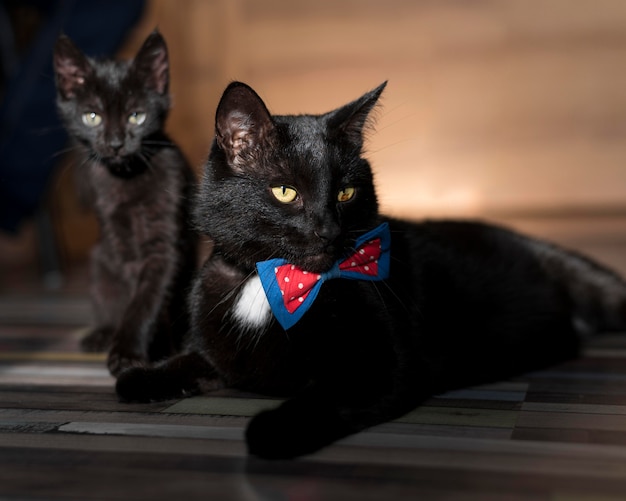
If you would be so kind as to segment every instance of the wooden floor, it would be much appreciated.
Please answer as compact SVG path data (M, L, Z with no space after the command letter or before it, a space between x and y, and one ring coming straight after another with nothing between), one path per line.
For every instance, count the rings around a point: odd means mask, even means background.
M32 269L3 269L0 286L0 500L154 500L158 499L267 500L375 500L434 499L600 501L626 499L626 334L595 338L581 359L513 380L442 395L401 419L350 438L302 460L281 462L250 460L241 437L249 415L277 401L231 392L148 405L118 403L113 390L113 380L104 368L104 356L80 354L77 343L90 320L85 273L81 268L69 270L64 288L53 293L39 288ZM548 222L518 222L518 226L549 235L605 258L618 268L626 269L626 236L621 219L594 223Z

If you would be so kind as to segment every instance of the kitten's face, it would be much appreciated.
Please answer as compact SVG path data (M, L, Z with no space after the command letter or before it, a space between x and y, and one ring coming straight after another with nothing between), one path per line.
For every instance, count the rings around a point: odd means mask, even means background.
M208 164L196 219L200 228L215 239L219 248L227 257L251 268L255 262L276 257L285 259L307 270L319 272L329 269L336 260L344 256L359 235L369 230L376 224L378 212L370 165L361 156L363 127L384 86L335 111L320 116L271 116L256 93L244 84L234 83L227 88L218 108L216 120L216 138Z
M130 168L130 160L145 159L144 154L150 149L149 144L142 144L148 136L162 129L169 105L168 86L168 65L167 50L162 36L155 32L148 37L132 62L94 61L83 55L66 36L60 36L55 47L54 60L58 94L58 107L70 135L86 147L91 157L101 161L115 173L122 174L125 167Z

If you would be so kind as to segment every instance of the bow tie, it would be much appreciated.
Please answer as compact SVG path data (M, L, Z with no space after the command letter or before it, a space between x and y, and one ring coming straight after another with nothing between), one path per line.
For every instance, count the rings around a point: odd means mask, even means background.
M256 264L259 277L274 315L284 329L288 329L298 322L314 301L324 281L335 278L343 278L361 280L376 281L385 280L389 276L390 256L390 234L388 224L384 223L357 239L355 246L356 252L336 262L330 270L322 273L309 272L282 259L273 259Z

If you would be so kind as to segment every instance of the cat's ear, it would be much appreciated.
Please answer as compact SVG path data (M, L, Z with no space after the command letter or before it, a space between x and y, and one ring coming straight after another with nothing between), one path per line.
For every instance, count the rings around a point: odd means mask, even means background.
M154 90L159 94L164 95L168 92L169 84L169 62L167 46L164 37L155 29L146 39L140 48L132 63L134 72L142 79L146 86Z
M84 86L87 76L93 71L90 63L86 56L77 48L68 36L61 34L58 38L55 45L53 55L53 62L56 78L57 87L63 99L69 99L75 96L78 90Z
M225 153L231 167L237 171L242 171L250 159L268 139L274 127L270 114L262 100L251 87L241 82L232 82L224 92L217 109L215 130L217 143Z
M341 134L360 149L363 143L363 132L371 113L387 83L385 80L381 85L352 102L340 108L333 111L328 114L328 128L331 134Z

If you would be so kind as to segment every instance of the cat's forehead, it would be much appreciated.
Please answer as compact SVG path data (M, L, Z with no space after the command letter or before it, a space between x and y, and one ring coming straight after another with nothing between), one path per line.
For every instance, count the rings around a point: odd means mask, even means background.
M288 115L274 117L276 123L282 124L287 133L289 144L301 152L314 151L318 151L326 147L326 126L319 116L309 115Z
M104 84L112 88L118 88L126 78L127 76L130 64L126 61L103 60L97 64L93 65L96 79L102 84Z
M324 129L323 124L319 116L311 115L273 115L272 117L275 123L285 126L293 136L302 135L314 135L322 133Z
M349 166L342 161L342 147L335 141L329 140L329 132L327 122L323 116L315 115L291 115L274 117L274 121L282 131L280 148L275 150L282 159L280 163L286 168L289 173L297 176L300 181L305 180L318 184L326 184L335 176L341 175Z

